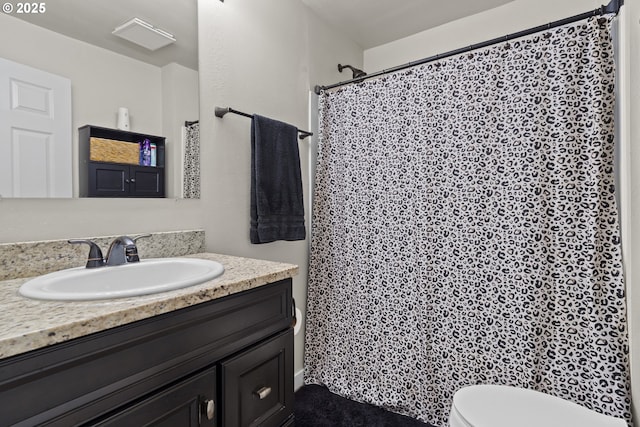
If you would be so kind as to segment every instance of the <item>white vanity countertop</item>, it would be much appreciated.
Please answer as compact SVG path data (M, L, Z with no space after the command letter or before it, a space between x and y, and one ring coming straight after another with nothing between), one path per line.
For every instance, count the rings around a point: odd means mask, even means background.
M151 295L109 300L72 302L44 301L25 298L18 294L18 288L29 279L20 279L0 281L0 359L19 354L104 330L208 301L257 287L296 275L298 271L297 265L208 253L202 253L187 256L221 262L225 269L224 274L212 280L196 286Z

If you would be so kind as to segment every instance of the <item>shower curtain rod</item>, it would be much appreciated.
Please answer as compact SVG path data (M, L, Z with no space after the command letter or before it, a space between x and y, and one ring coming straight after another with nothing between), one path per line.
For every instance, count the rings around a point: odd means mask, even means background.
M606 5L591 11L539 26L483 42L429 57L399 65L391 68L334 84L324 86L316 85L314 89L315 93L319 95L322 90L326 90L354 83L358 83L368 79L391 73L416 66L490 46L501 42L505 42L511 40L547 30L592 17L608 14L618 14L620 7L624 4L624 0L612 0Z
M253 118L253 115L236 110L229 107L224 108L216 106L214 112L215 116L219 118L223 118L225 114L230 113L239 115L250 118ZM313 135L314 133L298 129L298 134L299 132L298 138L301 140Z

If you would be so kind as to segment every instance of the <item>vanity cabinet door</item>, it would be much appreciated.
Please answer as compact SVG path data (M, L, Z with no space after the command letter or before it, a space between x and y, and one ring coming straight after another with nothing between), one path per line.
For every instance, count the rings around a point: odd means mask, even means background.
M199 374L189 378L163 391L156 393L136 404L92 425L116 427L123 426L186 427L216 427L217 410L215 398L216 394L216 378L215 367L214 367Z
M290 327L288 330L250 349L222 362L221 367L223 404L222 423L225 427L273 427L287 425L293 412L293 332Z

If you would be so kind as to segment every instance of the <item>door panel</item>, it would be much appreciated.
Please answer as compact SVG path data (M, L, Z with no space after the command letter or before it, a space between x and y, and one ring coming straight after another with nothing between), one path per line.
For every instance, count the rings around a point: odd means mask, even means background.
M69 79L0 58L0 197L72 197L72 147L71 114L71 83Z
M44 197L42 191L45 190L46 194L50 194L52 190L49 179L50 170L48 160L52 147L51 135L47 133L34 132L29 130L17 129L12 129L11 145L13 174L13 185L14 197Z

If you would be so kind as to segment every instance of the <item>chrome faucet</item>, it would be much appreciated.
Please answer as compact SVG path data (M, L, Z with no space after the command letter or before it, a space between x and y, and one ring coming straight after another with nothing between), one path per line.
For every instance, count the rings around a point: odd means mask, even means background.
M94 242L90 240L68 240L68 243L75 244L88 244L90 247L86 268L95 268L105 266L113 266L140 261L138 254L136 243L138 239L151 236L151 233L134 237L125 236L121 236L115 239L109 247L106 259L105 259L99 246Z
M136 237L120 236L114 240L109 247L105 261L105 265L110 266L122 265L128 263L139 262L139 258L136 243L138 239L152 236L149 234L137 236Z

